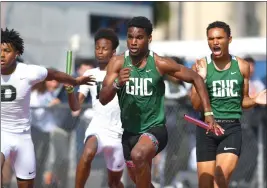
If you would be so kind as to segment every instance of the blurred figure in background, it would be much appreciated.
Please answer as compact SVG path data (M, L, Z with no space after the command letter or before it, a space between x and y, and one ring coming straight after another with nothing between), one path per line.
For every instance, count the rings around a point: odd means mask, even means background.
M73 112L68 108L63 107L55 109L54 114L57 118L56 119L56 126L50 134L50 139L53 147L52 150L52 162L50 168L46 172L44 176L46 186L56 186L60 188L65 188L68 184L68 177L70 161L70 149L71 143L70 143L73 130L75 129L76 133L76 160L81 153L83 148L84 131L83 134L79 133L85 130L84 124L86 124L80 117L81 111ZM94 67L94 62L89 62L82 59L77 59L78 69L74 72L73 77L78 77L85 71L90 68ZM61 86L58 90L55 91L54 95L60 100L62 104L66 104L68 106L67 92L66 92L65 88ZM76 91L79 87L74 87ZM88 98L85 100L90 101Z
M50 134L56 126L55 115L54 117L53 109L49 108L60 103L60 100L55 97L53 92L58 88L59 84L57 81L54 80L50 81L44 81L37 84L32 88L30 104L31 109L32 125L31 130L32 138L34 145L36 156L36 166L37 170L36 175L35 186L39 188L43 187L43 177L44 173L47 163L47 159L49 155L50 147Z
M183 114L190 114L190 111L193 111L191 105L188 95L192 84L181 81L171 76L167 75L164 77L165 89L165 101L166 123L168 134L169 141L165 149L155 157L154 164L154 173L158 172L158 174L154 174L157 178L153 180L157 181L159 177L159 180L161 187L172 185L174 182L175 177L180 171L187 170L187 165L190 151L192 147L190 134L192 126L185 126L186 122L183 118ZM175 57L169 57L176 61L176 63L184 66L185 62L183 58ZM178 104L173 106L173 103ZM177 144L173 145L174 141ZM180 154L183 153L183 155Z
M83 151L84 145L85 131L89 124L92 118L92 109L90 108L84 109L82 108L81 110L76 112L72 112L72 116L79 116L76 123L76 129L75 127L76 135L76 162L78 162ZM76 74L77 76L81 76L88 70L92 70L90 69L96 68L96 64L97 64L94 59L80 59L78 60L77 61L77 67ZM92 103L91 95L88 95L85 99L85 103L89 105ZM76 91L79 89L77 88L74 90ZM66 96L67 98L67 93Z
M256 95L256 94L265 89L265 85L264 84L259 77L255 76L254 72L255 70L255 61L251 56L247 56L243 59L248 62L250 66L250 72L249 89L249 93L250 97L255 97Z
M251 182L250 187L254 187L257 186L253 183L257 182L256 177L257 179L256 166L257 168L258 145L258 135L259 125L262 124L263 126L263 115L264 107L258 105L253 108L247 109L243 109L243 115L241 119L242 125L242 153L240 157L236 171L237 173L233 173L232 180L238 182L241 184L247 184ZM265 89L265 86L257 75L255 75L255 60L251 56L247 56L243 58L249 63L250 70L249 89L249 97L256 97L259 92Z

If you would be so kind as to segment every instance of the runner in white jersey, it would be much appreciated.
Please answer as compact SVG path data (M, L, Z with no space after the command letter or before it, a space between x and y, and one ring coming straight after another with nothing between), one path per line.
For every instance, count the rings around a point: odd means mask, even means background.
M89 75L93 75L96 79L96 83L92 86L88 86L84 85L80 86L78 93L78 100L73 92L69 94L69 103L72 110L75 111L79 110L81 105L90 91L92 98L92 105L94 113L93 118L85 134L85 145L83 153L79 161L76 172L75 188L84 188L87 179L90 173L91 163L97 153L103 152L108 170L108 181L109 187L123 188L123 185L120 180L123 172L124 164L123 150L121 142L121 138L123 131L121 127L120 114L120 109L117 97L109 105L103 106L99 101L99 94L102 84L102 82L106 74L106 67L108 62L116 51L115 51L119 44L118 38L113 30L109 29L100 29L95 35L95 54L96 58L99 63L99 68L91 69L85 72L84 76ZM71 87L67 87L67 90L72 91Z
M76 78L76 79L64 73L35 65L29 65L17 62L16 59L19 55L23 54L24 48L24 44L23 40L17 32L13 30L5 30L1 29L1 170L6 159L12 156L12 165L17 178L18 188L33 188L35 175L36 173L34 148L31 137L30 128L31 123L30 110L30 93L33 85L44 80L56 80L63 83L69 84L74 86L84 84L92 84L93 78L84 76Z

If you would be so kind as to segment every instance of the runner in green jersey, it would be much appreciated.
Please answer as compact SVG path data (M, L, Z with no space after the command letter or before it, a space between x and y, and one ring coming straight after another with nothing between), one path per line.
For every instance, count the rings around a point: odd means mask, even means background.
M122 55L113 57L110 61L100 94L100 102L104 105L113 99L117 92L120 104L122 125L124 129L122 141L124 156L131 177L138 188L145 188L154 187L151 183L151 165L153 157L163 149L167 143L167 131L165 126L164 103L164 97L165 87L162 76L166 74L170 75L184 81L193 83L201 97L205 112L210 112L211 110L208 94L202 78L195 72L181 65L178 65L174 60L161 57L149 50L148 46L152 39L151 35L153 30L151 22L146 17L135 17L128 22L127 41L127 46L129 50ZM205 120L213 129L217 126L212 115L208 115Z
M225 131L223 136L217 136L210 132L211 133L206 134L204 129L197 128L196 133L196 144L198 168L199 187L211 188L215 187L224 188L228 187L231 175L236 167L241 150L242 140L241 125L239 121L242 114L242 108L250 108L257 104L266 104L266 90L262 91L254 98L250 98L248 94L249 82L249 64L241 58L229 54L229 44L232 40L230 27L226 23L217 21L210 24L207 28L207 32L208 44L212 52L212 54L196 62L193 66L193 70L197 72L205 81L211 103L212 110L217 123L219 123ZM192 89L191 98L194 108L200 110L202 109L199 96L196 92L194 86Z

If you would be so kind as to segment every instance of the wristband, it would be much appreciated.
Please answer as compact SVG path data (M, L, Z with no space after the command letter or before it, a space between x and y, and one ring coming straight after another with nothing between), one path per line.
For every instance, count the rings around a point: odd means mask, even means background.
M121 89L121 88L117 82L115 80L113 83L113 87L117 89L117 90Z
M211 116L212 115L213 117L213 112L206 112L205 111L204 116Z
M66 90L68 94L70 94L74 92L74 87L70 86L66 86L68 87L65 87L65 91Z

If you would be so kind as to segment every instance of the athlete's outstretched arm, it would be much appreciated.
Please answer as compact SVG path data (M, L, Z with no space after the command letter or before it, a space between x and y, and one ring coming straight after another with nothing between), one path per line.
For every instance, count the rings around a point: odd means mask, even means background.
M117 90L113 83L118 76L121 69L122 65L124 61L124 57L122 56L113 56L110 60L108 64L107 71L107 73L102 84L102 88L99 95L99 100L102 105L106 105L108 103L115 97Z
M202 108L201 104L201 100L199 96L195 87L193 85L192 87L190 97L192 104L194 109L200 111ZM192 67L192 69L195 73L197 70L196 71L196 66L195 63Z
M80 92L76 93L74 91L69 93L68 94L68 102L71 110L73 111L77 111L81 109L81 105L83 104L85 97L85 95L81 93Z
M45 80L55 80L61 83L68 84L74 86L86 84L84 85L91 85L91 82L94 82L94 78L90 76L82 76L75 78L74 78L66 73L51 69L48 69L47 68L48 72L47 76Z
M212 111L210 103L209 96L207 91L206 86L202 77L192 70L182 65L178 64L173 60L170 58L165 58L157 56L156 62L159 69L162 74L167 74L189 83L192 83L196 89L196 90L200 97L203 106L204 112L210 112Z

